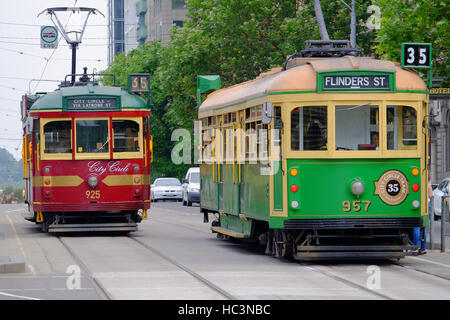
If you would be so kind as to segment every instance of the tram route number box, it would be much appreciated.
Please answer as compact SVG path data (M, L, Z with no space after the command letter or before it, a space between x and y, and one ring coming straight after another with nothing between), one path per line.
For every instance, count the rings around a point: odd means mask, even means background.
M401 48L402 46L401 53L401 66L404 68L432 68L432 47L431 43L402 43Z

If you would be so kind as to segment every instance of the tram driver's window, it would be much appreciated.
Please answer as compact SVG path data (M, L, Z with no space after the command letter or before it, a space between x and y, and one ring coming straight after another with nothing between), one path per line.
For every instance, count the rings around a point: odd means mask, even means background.
M71 142L71 120L65 121L52 121L45 124L43 128L45 140L44 153L52 154L61 153L72 153Z
M416 111L414 108L407 106L387 106L387 150L416 150L417 146L417 116Z
M304 150L326 150L327 142L327 106L308 106L306 107L300 107L296 108L291 111L291 150L299 151Z
M137 122L130 120L113 120L113 129L114 137L113 152L139 152L139 125Z
M354 105L336 106L335 110L336 144L336 150L379 150L379 107L366 104Z
M109 152L109 147L108 120L76 120L76 139L77 143L76 149L77 153L105 153Z

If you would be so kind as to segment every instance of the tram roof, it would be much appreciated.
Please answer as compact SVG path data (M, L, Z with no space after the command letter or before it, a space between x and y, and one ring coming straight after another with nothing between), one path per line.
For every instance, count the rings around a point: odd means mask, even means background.
M255 79L212 92L202 104L199 109L200 113L205 111L235 104L254 98L272 93L277 93L282 94L288 92L313 92L317 90L317 72L340 71L374 71L395 72L395 87L397 91L426 91L426 85L416 72L410 70L402 69L398 63L365 57L344 56L339 58L298 58L287 64L286 71L281 68L275 68L266 73L263 73Z
M126 90L120 87L104 86L89 84L81 86L63 87L39 97L32 105L30 109L32 111L63 109L63 98L67 97L97 97L101 98L116 97L120 97L122 109L133 109L148 108L146 101L137 95L131 94Z

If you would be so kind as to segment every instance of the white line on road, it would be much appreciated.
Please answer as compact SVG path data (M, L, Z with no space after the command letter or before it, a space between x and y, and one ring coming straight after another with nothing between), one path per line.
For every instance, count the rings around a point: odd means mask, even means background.
M431 261L429 260L416 257L410 257L410 258L426 262L433 264L434 264L448 268L450 268L450 266L445 264L433 261Z
M15 295L13 294L9 294L4 292L0 292L0 296L1 295L17 298L31 300L42 300L40 299L31 297Z

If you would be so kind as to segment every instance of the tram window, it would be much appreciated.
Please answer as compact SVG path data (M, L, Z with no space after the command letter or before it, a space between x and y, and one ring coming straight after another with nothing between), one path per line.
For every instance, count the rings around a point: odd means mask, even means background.
M59 153L72 153L71 142L71 121L69 120L67 121L52 121L45 124L43 129L44 133L45 139L44 153L52 154Z
M109 152L109 143L108 124L108 120L76 120L76 133L77 145L76 149L77 153L105 153Z
M291 111L291 150L326 150L327 140L327 106L307 106L305 107L298 107Z
M417 147L417 114L414 108L407 106L387 106L387 150L415 150Z
M139 125L137 122L130 120L113 120L113 132L114 136L113 151L116 152L139 152Z
M336 150L378 150L379 146L379 106L368 106L364 103L363 105L337 106L335 110L336 142Z

